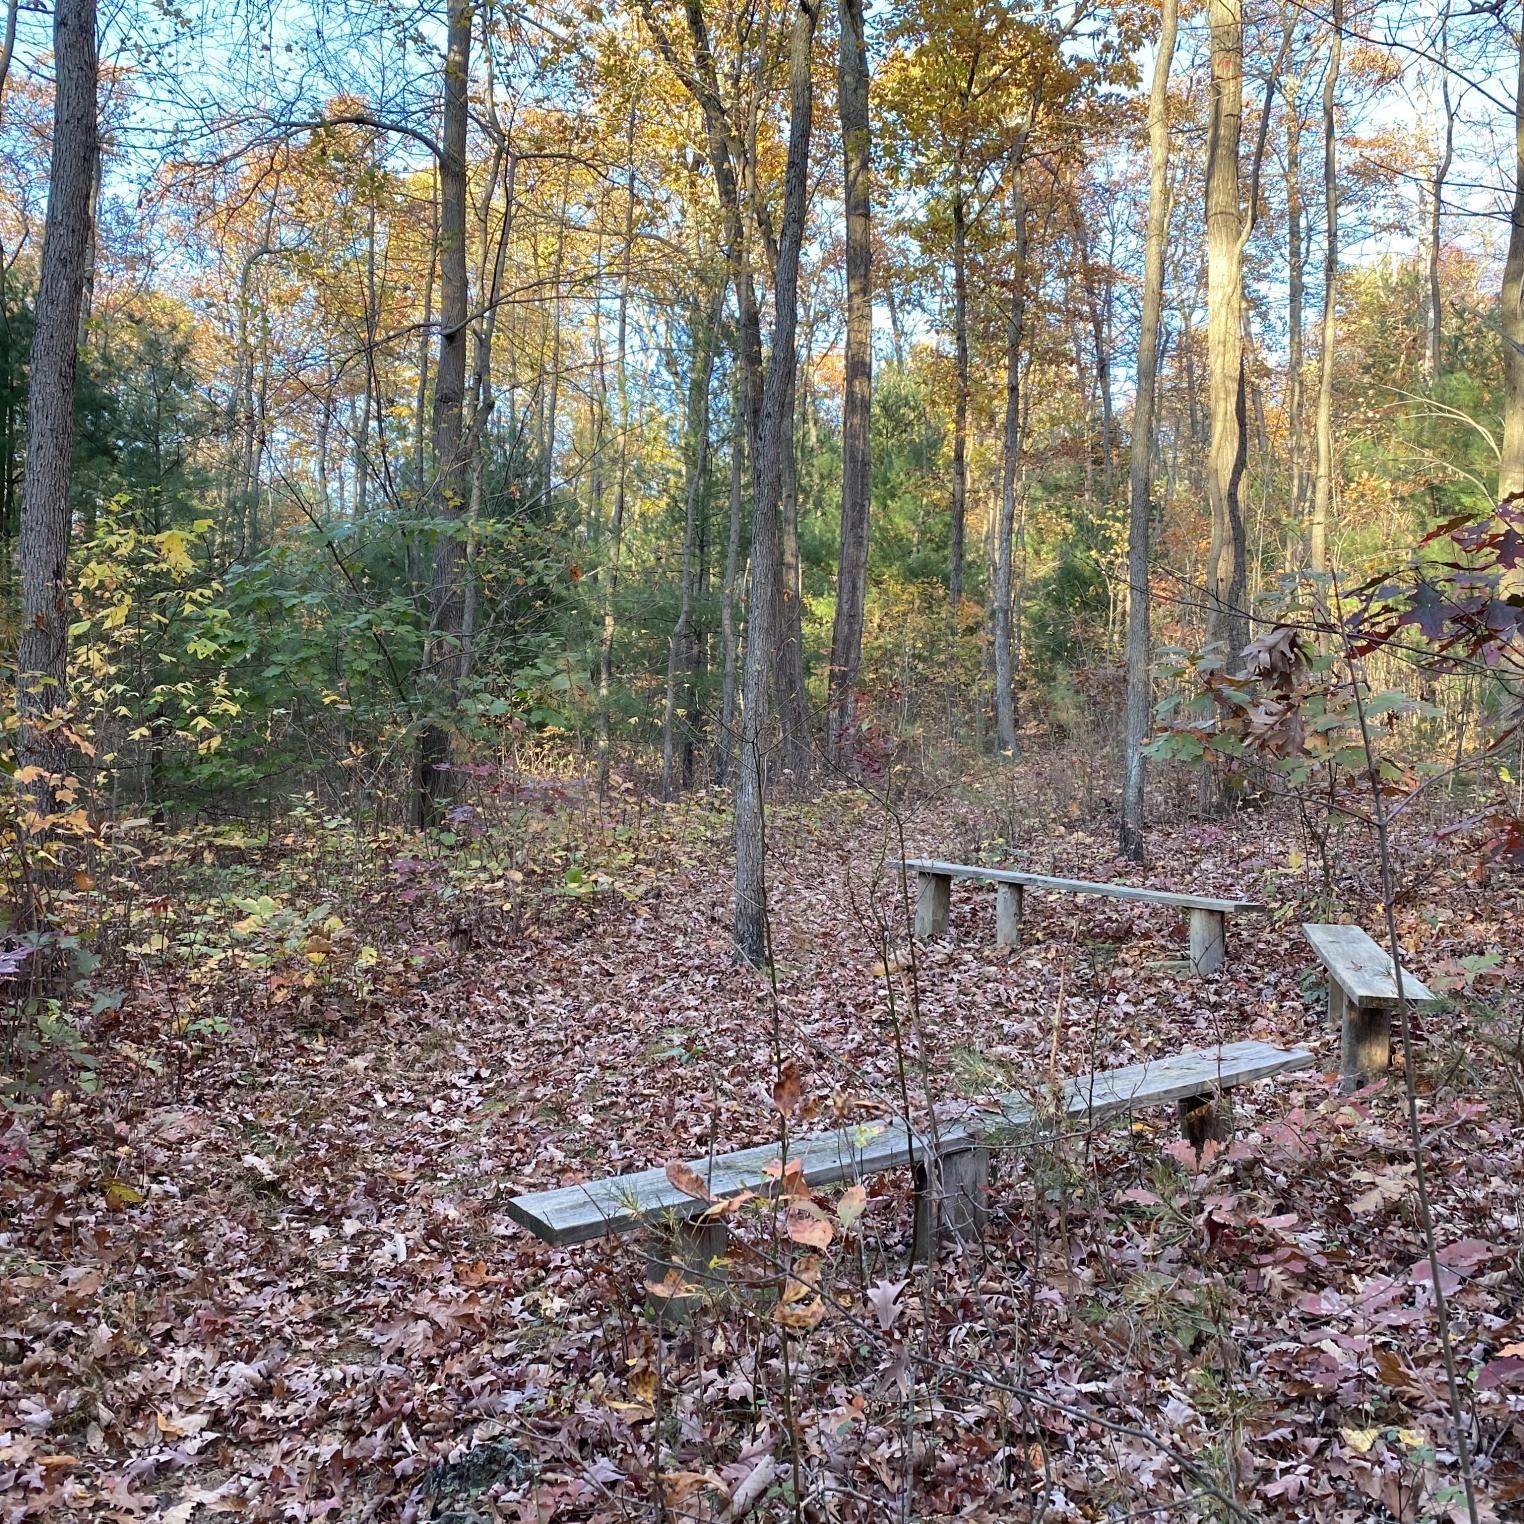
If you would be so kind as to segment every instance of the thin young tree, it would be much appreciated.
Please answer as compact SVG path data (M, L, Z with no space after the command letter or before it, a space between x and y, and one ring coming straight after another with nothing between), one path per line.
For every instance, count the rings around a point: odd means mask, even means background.
M1502 499L1524 492L1524 37L1520 38L1517 65L1517 89L1514 120L1515 172L1512 217L1501 291L1501 321L1504 377L1502 442L1498 476L1498 496Z
M55 0L53 24L55 87L49 186L31 349L25 459L20 510L21 629L17 658L18 759L42 770L33 790L39 814L48 815L53 802L53 778L65 765L52 725L66 698L70 611L67 569L71 516L70 494L78 327L88 267L91 203L99 145L97 94L98 72L95 0Z
M432 712L419 732L414 800L414 823L424 828L438 823L454 791L450 771L451 742L446 711L455 700L462 670L465 603L463 582L464 546L460 531L466 506L468 466L464 426L468 331L467 174L468 90L474 10L471 0L452 0L446 41L441 132L438 156L440 328L433 412L434 486L433 514L437 525L431 577L430 618L424 665Z
M871 496L872 303L871 151L868 69L862 0L838 0L840 26L838 91L844 167L846 322L842 439L843 466L839 561L828 687L827 753L839 767L847 762L856 722L854 707L866 602Z
M1143 261L1143 296L1130 456L1128 563L1129 597L1125 653L1127 673L1123 802L1120 834L1121 853L1134 863L1145 858L1145 762L1142 750L1150 714L1150 609L1148 576L1152 472L1152 439L1156 400L1160 325L1168 217L1170 144L1168 118L1168 89L1178 27L1178 0L1163 0L1159 38L1153 66L1148 124L1150 152L1149 198Z

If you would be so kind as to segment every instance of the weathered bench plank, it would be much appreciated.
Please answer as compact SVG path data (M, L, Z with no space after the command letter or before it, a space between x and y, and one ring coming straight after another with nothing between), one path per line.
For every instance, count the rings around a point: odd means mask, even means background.
M800 1162L806 1184L820 1186L859 1179L897 1167L915 1164L922 1172L939 1157L944 1163L972 1150L987 1149L1001 1132L1028 1130L1040 1124L1048 1108L1020 1094L1001 1096L988 1110L939 1113L935 1141L897 1121L871 1121L790 1140L789 1158ZM1065 1118L1097 1121L1125 1111L1202 1097L1279 1073L1312 1067L1313 1055L1250 1040L1068 1079L1059 1108ZM644 1220L668 1216L686 1220L703 1215L708 1204L675 1188L664 1168L522 1195L505 1203L509 1216L545 1241L561 1246L632 1231ZM688 1161L715 1199L729 1199L750 1190L763 1195L775 1188L766 1167L778 1165L779 1149L776 1142L713 1158ZM969 1221L978 1214L966 1204L957 1209Z
M1347 1093L1375 1080L1388 1069L1391 1051L1391 1014L1399 1004L1396 976L1390 954L1357 925L1304 923L1301 930L1328 973L1328 1005L1330 1020L1339 1024L1341 1036L1340 1088ZM1413 1009L1426 1009L1438 1004L1437 999L1419 979L1402 969L1402 995Z
M1361 928L1355 925L1303 923L1303 934L1347 999L1359 1006L1395 1006L1399 998L1391 955ZM1436 1003L1436 998L1419 979L1403 969L1403 995L1412 1006L1427 1006Z

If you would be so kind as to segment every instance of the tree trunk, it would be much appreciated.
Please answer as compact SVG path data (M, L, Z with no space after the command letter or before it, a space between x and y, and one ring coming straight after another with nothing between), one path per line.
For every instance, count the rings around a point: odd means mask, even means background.
M954 636L958 631L958 612L962 597L964 562L967 474L967 437L970 388L970 365L968 323L966 202L962 190L957 189L952 206L955 352L955 390L952 466L951 539L948 590Z
M1521 42L1518 70L1515 127L1515 185L1510 232L1501 293L1501 321L1504 355L1503 434L1499 468L1498 495L1501 500L1524 492L1524 39Z
M47 773L31 787L39 815L52 813L54 776L66 770L66 753L48 725L65 704L70 613L67 572L77 336L87 265L91 197L98 151L96 0L56 0L53 21L55 88L49 188L31 347L26 443L20 514L21 626L17 658L18 761Z
M1145 858L1145 761L1142 752L1151 710L1149 553L1152 437L1156 403L1158 352L1168 214L1168 173L1169 163L1168 84L1177 35L1178 0L1163 0L1159 39L1154 64L1149 110L1150 184L1143 267L1143 299L1130 457L1128 565L1129 597L1125 652L1127 673L1123 802L1120 839L1121 855L1136 863Z
M452 0L448 23L439 165L440 199L439 234L440 333L434 395L434 548L431 581L430 624L423 671L428 717L419 733L413 819L419 827L437 826L454 791L449 768L451 749L449 713L456 699L461 668L464 603L461 573L464 549L458 528L466 506L466 465L463 427L468 325L467 170L468 87L473 10L471 0Z
M840 36L838 91L844 165L846 320L842 439L843 463L839 561L828 686L827 754L838 767L849 767L856 725L855 693L860 660L867 587L871 484L872 290L871 205L871 149L868 72L862 0L839 0Z
M1014 240L1011 271L1012 285L1006 328L1006 394L1002 462L1002 491L997 542L992 621L997 748L1005 756L1014 756L1017 744L1014 687L1012 609L1015 546L1016 484L1021 446L1021 367L1026 313L1027 200L1022 182L1024 151L1030 117L1012 154L1009 218Z
M775 669L779 633L775 627L781 560L779 534L783 433L792 423L786 404L794 371L798 268L805 223L808 158L813 106L811 60L815 13L801 0L795 8L790 37L790 123L783 210L774 285L775 322L762 400L753 494L750 616L747 639L735 817L736 870L734 941L738 956L759 967L765 959L767 942L763 804L764 746L769 729L769 677Z
M1305 500L1305 473L1303 457L1303 389L1304 343L1303 330L1305 269L1304 218L1300 184L1300 145L1301 125L1296 82L1292 80L1285 91L1287 208L1288 310L1287 409L1289 494L1289 517L1295 539L1299 539Z
M1208 642L1221 645L1223 659L1230 663L1247 642L1247 615L1243 606L1244 534L1238 494L1245 456L1244 413L1242 234L1239 161L1242 109L1243 32L1240 0L1209 0L1212 71L1206 177L1209 375L1211 439L1208 455L1208 488L1212 517L1208 570Z
M777 616L779 637L775 686L781 729L781 763L796 787L805 783L810 767L811 739L802 650L802 576L798 538L799 495L797 401L800 393L797 364L794 377L790 382L785 405L787 425L782 434L780 513L781 570Z
M678 669L686 655L691 636L694 547L707 470L709 437L709 393L727 284L722 281L711 308L696 300L692 309L693 340L691 366L685 413L685 511L679 594L679 612L670 638L663 715L663 759L661 783L662 798L670 800L674 796L675 718Z
M721 787L729 781L734 750L737 703L737 650L736 610L744 480L743 473L750 406L744 391L744 368L737 363L733 388L731 444L730 448L727 546L721 598L722 683L720 723L713 781Z
M1326 234L1319 384L1316 421L1317 466L1309 540L1309 568L1319 579L1329 571L1327 540L1333 481L1332 391L1337 339L1337 300L1339 188L1337 180L1337 153L1335 99L1342 53L1342 0L1332 0L1332 40L1322 93L1322 118L1324 142L1324 185L1326 209ZM1326 592L1320 581L1315 588L1315 598L1320 608L1326 605Z
M1441 372L1441 345L1443 325L1443 312L1440 276L1441 222L1443 194L1452 159L1455 120L1449 87L1448 56L1448 5L1440 16L1440 59L1439 74L1444 125L1443 149L1432 180L1428 223L1425 377L1431 388Z
M627 358L628 311L635 210L635 112L632 106L628 117L626 199L620 292L616 319L616 385L620 419L614 501L608 544L600 574L602 609L598 678L597 783L600 798L607 794L610 769L610 717L612 653L616 623L615 603L621 566L630 434Z

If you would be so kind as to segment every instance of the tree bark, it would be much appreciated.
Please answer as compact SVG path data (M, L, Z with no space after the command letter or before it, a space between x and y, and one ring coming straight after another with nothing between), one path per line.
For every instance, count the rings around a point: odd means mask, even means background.
M471 0L451 0L443 88L442 131L438 163L440 192L439 241L440 332L433 413L434 467L433 515L436 526L431 582L429 637L425 649L424 675L429 715L419 734L413 820L419 827L437 826L454 791L449 765L451 752L449 713L456 699L461 670L464 602L461 572L465 552L458 528L466 506L466 464L463 427L468 333L467 170L468 89L473 8Z
M765 960L767 938L763 803L764 749L769 730L769 679L777 664L776 614L781 563L779 535L783 433L792 423L786 404L794 371L798 269L805 222L808 158L813 109L811 55L816 14L804 0L797 0L790 35L790 121L783 208L774 285L774 329L762 399L754 472L750 606L747 639L735 817L736 877L733 931L737 956L759 967Z
M52 812L54 776L66 769L65 751L50 726L66 701L69 611L67 568L77 340L90 237L90 209L98 152L96 0L56 0L53 24L55 88L49 188L31 347L26 442L20 514L21 626L17 657L18 759L23 767L38 766L46 775L31 786L39 815Z
M964 565L967 480L967 440L970 387L970 361L968 327L967 244L966 201L961 187L955 190L952 208L955 354L955 391L951 494L951 537L948 591L953 636L958 632L958 611L961 603Z
M674 796L675 721L678 672L691 638L694 545L707 468L709 440L709 393L727 285L723 281L711 306L696 300L692 306L693 344L685 413L685 511L679 594L679 612L670 638L663 715L663 759L661 783L662 798L670 800Z
M1207 641L1223 646L1223 659L1230 662L1247 642L1247 617L1244 605L1244 533L1238 495L1245 455L1244 416L1242 229L1239 162L1242 110L1243 31L1240 0L1209 0L1212 72L1206 175L1209 385L1211 438L1208 454L1208 490L1212 516L1208 571Z
M1120 837L1121 855L1137 863L1145 859L1145 762L1142 750L1151 711L1149 557L1152 435L1156 405L1158 353L1168 215L1168 177L1169 161L1168 88L1178 24L1178 0L1163 0L1149 108L1150 182L1143 266L1143 298L1130 457L1128 565L1129 597L1125 651L1127 672L1123 802Z
M1299 105L1299 81L1291 79L1283 92L1286 129L1286 180L1288 293L1287 408L1289 496L1290 543L1300 543L1305 504L1305 470L1303 456L1303 399L1305 276L1304 214L1300 180L1301 117ZM1294 26L1296 13L1288 11L1284 25L1289 32ZM1287 564L1297 566L1301 559L1299 554Z
M628 469L630 429L627 361L628 312L635 211L635 111L633 105L628 116L626 198L620 289L616 323L616 387L620 418L614 498L607 548L600 571L600 591L602 595L602 618L599 651L597 729L597 785L600 798L607 794L610 770L610 714L612 653L616 624L615 602L621 566Z
M721 600L722 686L719 732L715 758L714 781L720 787L729 782L733 760L737 703L737 653L736 610L747 428L746 419L751 409L744 390L744 367L736 364L733 392L729 471L728 531Z
M1337 306L1339 185L1337 180L1336 95L1342 52L1342 0L1332 0L1332 40L1323 84L1322 105L1326 231L1320 365L1316 423L1317 466L1309 538L1309 567L1315 577L1322 578L1329 570L1327 541L1333 482L1332 390L1337 341ZM1319 582L1314 595L1320 608L1326 604L1325 589Z
M862 0L838 0L840 27L838 98L844 165L846 319L842 449L843 463L839 560L828 686L827 754L838 767L849 766L856 725L855 703L867 589L871 485L872 296L871 195L871 147L868 73Z
M1018 742L1014 686L1012 601L1014 577L1016 486L1021 449L1021 368L1026 316L1027 200L1022 182L1025 146L1031 119L1029 115L1012 154L1009 218L1014 240L1011 274L1012 286L1006 325L1006 393L1002 461L1002 490L996 553L992 624L997 748L1005 756L1014 756Z

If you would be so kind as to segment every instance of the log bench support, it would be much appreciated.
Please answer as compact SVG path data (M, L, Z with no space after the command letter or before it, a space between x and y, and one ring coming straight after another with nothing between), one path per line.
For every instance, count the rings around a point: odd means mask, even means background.
M935 1257L939 1243L971 1244L981 1239L987 1218L990 1154L988 1147L976 1145L942 1153L941 1158L915 1166L915 1206L912 1257L918 1263Z
M1020 948L1024 890L1020 884L996 883L996 940L998 945L1014 948Z
M1226 918L1223 912L1210 909L1192 909L1189 913L1189 938L1190 960L1194 972L1199 975L1208 975L1216 972L1224 963L1226 947Z
M711 1202L678 1190L663 1167L520 1195L505 1202L508 1214L542 1240L560 1248L605 1237L645 1231L650 1237L645 1279L659 1286L675 1268L686 1296L649 1298L656 1316L679 1323L727 1282L725 1221L708 1216L712 1203L750 1194L765 1197L777 1187L777 1144L769 1143L727 1155L690 1161L687 1169L703 1181ZM975 1117L939 1109L934 1142L900 1121L874 1121L792 1138L788 1154L811 1189L859 1181L891 1169L910 1167L915 1173L914 1254L929 1257L943 1241L965 1246L979 1239L987 1219L992 1137L1046 1130L1053 1124L1053 1108L1012 1092ZM1178 1103L1187 1130L1224 1126L1217 1098L1236 1086L1315 1065L1313 1054L1250 1040L1088 1074L1065 1082L1058 1110L1060 1121L1084 1127L1133 1110Z
M996 943L1002 947L1020 948L1026 889L1093 895L1175 908L1189 915L1190 966L1197 975L1205 976L1216 972L1225 964L1227 918L1230 914L1263 912L1266 907L1259 903L1183 894L1128 885L1066 879L1008 869L916 859L891 862L890 866L915 874L918 888L913 936L922 941L944 934L949 924L951 884L954 878L993 882L996 888Z
M682 1285L696 1288L688 1294L667 1296L648 1291L648 1303L661 1320L675 1324L686 1322L704 1298L715 1294L728 1280L727 1250L728 1234L724 1221L678 1220L651 1233L645 1276L649 1284L660 1286L669 1281L674 1270L680 1275Z
M1390 955L1363 930L1353 925L1304 923L1303 933L1327 971L1328 1017L1340 1032L1340 1091L1347 1094L1381 1078L1389 1066L1391 1054L1391 1016L1399 1006L1397 978ZM1423 983L1404 969L1401 973L1402 997L1413 1010L1431 1009L1439 1002Z
M948 927L950 914L951 875L920 871L918 875L918 891L914 935L919 940L928 940L944 933Z

